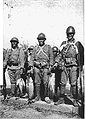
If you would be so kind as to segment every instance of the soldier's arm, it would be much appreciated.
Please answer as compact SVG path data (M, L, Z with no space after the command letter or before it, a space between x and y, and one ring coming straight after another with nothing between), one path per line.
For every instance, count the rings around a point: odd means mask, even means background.
M3 64L3 68L6 68L9 57L9 52L8 50L5 56L5 58Z
M62 57L61 53L60 53L56 56L55 61L54 67L55 65L57 67L61 61Z
M29 62L29 66L33 67L34 65L35 53L35 48L34 48Z
M49 54L50 66L53 66L53 52L51 46L49 46Z
M24 68L25 58L25 54L23 49L20 49L20 56L19 54L20 60L20 68Z

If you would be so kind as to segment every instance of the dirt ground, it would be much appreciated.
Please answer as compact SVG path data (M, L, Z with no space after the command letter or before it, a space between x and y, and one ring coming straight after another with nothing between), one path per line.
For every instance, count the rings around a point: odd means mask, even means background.
M51 110L46 110L45 108L41 108L41 109L37 107L35 108L32 104L28 105L27 102L27 101L11 99L3 102L2 100L3 98L1 95L0 100L0 119L13 119L11 118L16 119L81 119L77 116L79 115L65 114L61 113L63 112L55 112Z

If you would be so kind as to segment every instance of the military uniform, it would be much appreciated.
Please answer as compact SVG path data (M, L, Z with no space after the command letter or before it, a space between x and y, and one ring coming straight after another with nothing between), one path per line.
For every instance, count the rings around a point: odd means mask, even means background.
M20 74L20 69L23 68L24 68L24 51L22 49L18 48L14 49L9 49L5 57L4 63L4 67L7 66L8 73L10 78L11 85L11 89L13 96L15 93L15 87L17 79L19 79L21 75Z
M57 101L59 97L58 87L60 89L61 73L62 71L61 67L61 63L62 57L59 50L55 45L52 49L53 49L53 54L54 54L53 58L54 60L54 64L52 68L51 67L51 72L54 73L55 73L55 90L54 101Z
M7 51L6 49L3 49L3 60L4 62Z
M35 80L36 90L37 92L35 93L39 93L41 91L39 90L40 88L41 81L42 79L45 87L45 92L44 90L45 94L44 95L45 97L48 96L48 90L47 92L48 87L49 75L48 77L49 67L53 65L53 53L50 45L45 44L45 45L42 46L42 47L38 45L36 46L35 47L33 51L31 59L30 66L34 66Z
M76 98L76 89L77 75L77 57L78 51L76 46L74 42L67 42L63 49L62 48L62 53L65 65L64 70L62 73L61 78L61 85L63 86L60 86L64 88L61 89L61 94L64 94L65 92L65 88L68 78L69 78L70 85L71 83L73 97Z
M78 106L76 102L77 102L76 100L77 94L76 90L77 76L77 62L78 50L76 45L75 44L75 39L73 37L75 33L75 31L74 27L70 26L69 26L66 31L67 36L68 40L67 41L63 41L62 45L60 46L62 47L61 52L63 61L64 61L62 66L61 81L60 96L61 97L60 100L55 104L64 103L65 99L64 101L65 97L64 99L65 95L65 88L68 78L71 86L72 93L74 100L74 106Z
M26 77L27 75L26 86L26 91L28 94L29 101L31 98L33 98L33 97L29 97L29 86L30 80L29 82L30 77L31 77L33 81L34 91L34 96L35 94L35 87L34 76L34 72L32 68L31 70L30 63L31 57L34 46L30 46L28 49L27 54L27 65L26 63L27 70L26 75L27 73Z

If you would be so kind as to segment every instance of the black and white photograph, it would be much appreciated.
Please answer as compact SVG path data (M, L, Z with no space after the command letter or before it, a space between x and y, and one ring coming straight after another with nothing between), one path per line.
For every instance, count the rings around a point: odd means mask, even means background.
M84 119L84 105L85 107L84 99L85 83L84 79L85 75L84 56L85 55L84 50L85 42L84 38L85 33L84 26L84 19L85 15L84 10L85 10L84 5L84 0L2 0L2 17L3 21L2 28L2 36L1 40L3 45L0 49L0 55L2 52L2 62L0 62L2 65L0 73L2 77L1 76L0 83L0 119Z

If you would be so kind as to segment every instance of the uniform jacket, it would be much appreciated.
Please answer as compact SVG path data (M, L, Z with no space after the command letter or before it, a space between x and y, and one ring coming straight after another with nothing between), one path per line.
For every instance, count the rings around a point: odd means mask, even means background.
M70 42L66 41L68 42L64 42L64 44L62 44L62 51L61 49L62 56L64 59L66 64L71 65L77 65L76 61L77 63L77 59L78 51L76 44L75 46L75 42Z
M8 66L10 69L18 69L16 68L20 69L18 68L24 68L25 56L23 49L19 48L15 48L17 49L10 49L8 50L6 55L5 58L4 63L4 67Z
M54 65L53 64L53 54L52 49L50 45L45 44L44 46L40 47L39 45L35 46L35 47L32 54L30 62L30 65L33 66L34 64L34 62L41 63L41 64L46 63L50 66Z

